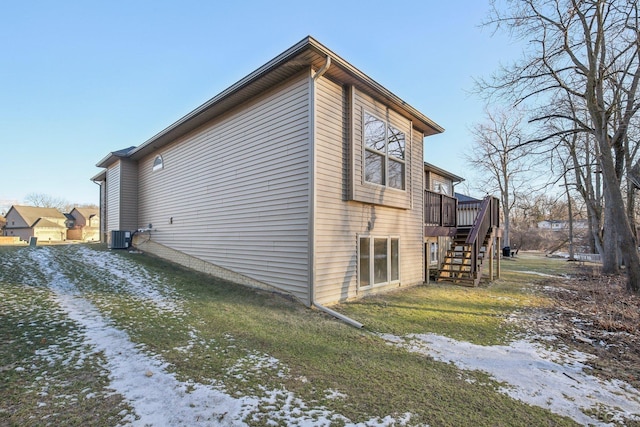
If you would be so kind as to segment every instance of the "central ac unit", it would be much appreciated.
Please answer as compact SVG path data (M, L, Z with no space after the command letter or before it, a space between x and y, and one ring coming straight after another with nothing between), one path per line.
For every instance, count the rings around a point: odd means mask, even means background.
M131 241L132 233L129 231L112 230L111 233L110 249L127 249L131 245Z

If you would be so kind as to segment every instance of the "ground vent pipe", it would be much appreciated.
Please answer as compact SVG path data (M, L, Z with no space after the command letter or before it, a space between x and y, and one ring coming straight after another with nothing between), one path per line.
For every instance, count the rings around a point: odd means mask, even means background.
M314 301L313 306L322 311L348 324L359 329L364 327L364 325L349 317L330 309L315 302Z

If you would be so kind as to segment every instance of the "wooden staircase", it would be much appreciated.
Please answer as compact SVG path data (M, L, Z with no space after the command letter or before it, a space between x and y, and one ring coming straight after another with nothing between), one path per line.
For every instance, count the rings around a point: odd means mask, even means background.
M437 276L437 282L446 281L469 286L477 286L482 278L482 268L485 262L485 255L492 251L495 234L499 225L499 218L497 201L493 198L488 197L483 200L477 215L472 226L458 227L451 246L446 255Z
M438 273L437 281L446 281L468 286L477 286L482 276L482 269L485 259L485 255L491 248L491 244L493 240L491 235L486 235L478 254L477 262L473 264L473 245L466 242L471 228L458 228L451 247L447 252L444 260Z

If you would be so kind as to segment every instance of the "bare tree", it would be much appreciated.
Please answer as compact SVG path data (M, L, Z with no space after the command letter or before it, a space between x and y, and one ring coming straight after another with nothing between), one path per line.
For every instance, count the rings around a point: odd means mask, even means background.
M530 40L531 49L513 66L504 68L490 80L480 82L480 88L490 93L509 98L513 103L536 102L540 110L536 120L566 123L557 127L567 133L584 132L592 134L598 147L598 161L602 175L605 201L605 252L613 247L619 248L628 271L628 289L640 293L640 263L635 238L626 210L621 185L625 156L629 154L627 134L631 121L640 108L638 89L640 81L640 12L636 0L506 0L504 9L493 2L491 16L487 24L506 29L513 35ZM554 108L558 100L572 98L588 114L583 121L576 115L566 115ZM618 267L610 258L604 258L604 271L615 272Z
M524 117L519 111L515 110L508 112L501 110L490 111L488 108L485 112L486 122L476 124L472 130L474 141L471 152L465 156L468 163L480 173L476 187L484 191L496 192L500 194L501 205L504 222L504 246L510 246L510 223L511 211L517 202L519 196L528 186L529 180L527 176L535 160L531 155L533 146L522 144L528 139L523 133L522 129Z
M73 207L67 200L42 193L29 193L24 199L25 202L33 206L40 207L55 208L62 212L68 212Z

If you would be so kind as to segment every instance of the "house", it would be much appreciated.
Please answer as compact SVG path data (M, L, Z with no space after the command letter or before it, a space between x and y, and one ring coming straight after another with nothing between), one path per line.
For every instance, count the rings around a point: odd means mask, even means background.
M499 202L495 197L488 196L481 200L455 192L454 187L464 179L432 164L424 162L425 201L424 228L425 277L428 281L432 276L440 281L448 281L475 286L480 282L486 266L488 266L490 279L494 278L493 263L497 261L497 275L499 275L499 256L496 256L496 251L500 246L501 236Z
M39 241L50 241L57 242L66 240L66 227L65 222L67 218L55 208L50 208L13 205L9 210L5 216L6 223L4 231L4 236L18 237L22 240L27 241L32 237L36 237Z
M110 153L96 164L103 169L91 179L100 185L101 229L110 245L118 247L122 231L131 236L138 248L193 268L251 286L271 287L290 293L308 306L330 304L390 289L424 283L424 238L423 139L444 129L313 38L307 37L140 145Z
M68 220L67 223L67 239L70 240L93 241L100 241L100 223L99 208L83 208L75 207L69 214L65 214Z
M546 229L554 231L569 231L569 220L544 220L537 223L537 227L541 229ZM574 219L572 225L574 229L588 229L588 223L586 220Z

